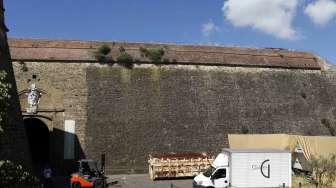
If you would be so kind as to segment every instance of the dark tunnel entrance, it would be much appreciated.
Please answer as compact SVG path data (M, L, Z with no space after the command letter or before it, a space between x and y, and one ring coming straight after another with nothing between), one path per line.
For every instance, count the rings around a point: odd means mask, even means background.
M50 160L50 154L49 156L50 148L50 137L49 130L46 124L42 121L38 119L34 118L29 118L24 120L24 122L27 138L28 136L28 141L30 150L31 158L35 169L37 169L41 168L45 165L49 164Z

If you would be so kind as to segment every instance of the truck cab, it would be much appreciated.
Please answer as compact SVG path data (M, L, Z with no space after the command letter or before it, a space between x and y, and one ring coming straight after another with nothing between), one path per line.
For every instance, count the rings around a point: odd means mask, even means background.
M193 188L208 188L212 187L221 188L228 187L229 183L229 163L228 156L223 153L220 153L216 158L211 166L204 172L203 172L194 178L193 184Z

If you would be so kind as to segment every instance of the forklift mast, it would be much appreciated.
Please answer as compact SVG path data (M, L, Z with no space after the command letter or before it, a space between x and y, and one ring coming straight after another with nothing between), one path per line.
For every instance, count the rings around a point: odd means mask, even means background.
M104 174L105 172L105 154L104 152L101 156L101 173Z

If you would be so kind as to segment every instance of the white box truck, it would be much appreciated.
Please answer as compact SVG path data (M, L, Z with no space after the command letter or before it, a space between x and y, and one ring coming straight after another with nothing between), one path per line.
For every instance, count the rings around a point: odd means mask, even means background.
M244 150L238 149L223 149L223 151L216 157L211 166L211 167L194 178L193 185L194 188L224 188L230 186L236 188L267 188L291 187L291 153L288 151L268 149L266 150L257 149L259 150L251 149Z

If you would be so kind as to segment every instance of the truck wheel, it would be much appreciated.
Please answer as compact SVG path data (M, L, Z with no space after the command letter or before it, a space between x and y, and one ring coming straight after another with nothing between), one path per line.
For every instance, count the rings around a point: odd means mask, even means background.
M72 183L71 188L81 188L81 186L79 182L74 182L76 183Z

